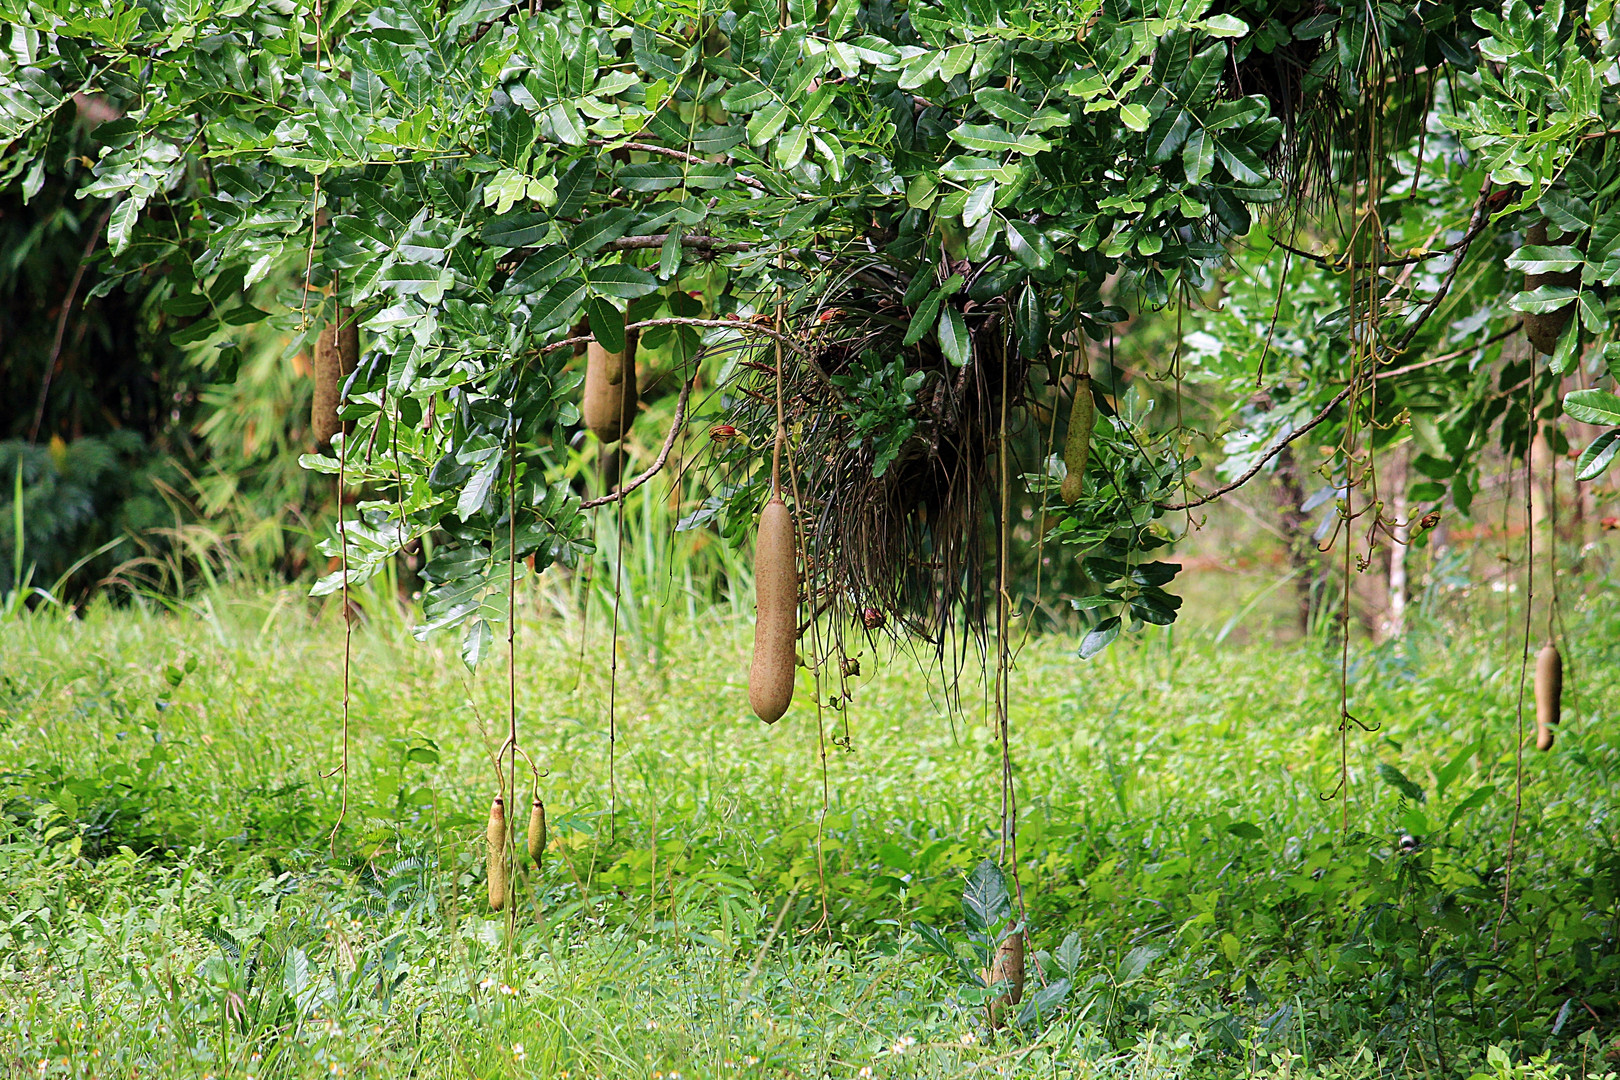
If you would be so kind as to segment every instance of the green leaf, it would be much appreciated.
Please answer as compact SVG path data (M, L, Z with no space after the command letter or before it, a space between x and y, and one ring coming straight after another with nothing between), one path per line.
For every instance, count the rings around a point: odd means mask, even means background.
M1564 411L1572 418L1581 422L1609 426L1620 426L1620 398L1608 391L1597 389L1575 390L1564 397Z
M498 453L492 453L483 463L479 465L460 493L457 503L457 513L464 521L480 513L493 488L502 464L502 456Z
M1578 459L1576 477L1577 481L1591 481L1607 471L1620 449L1620 429L1612 429L1599 435L1582 453Z
M1257 826L1250 822L1232 822L1226 826L1226 831L1232 835L1244 840L1257 841L1263 839L1263 831Z
M964 918L970 930L981 933L989 933L1006 923L1012 916L1012 906L1004 875L993 859L984 859L975 868L965 883L961 901Z
M1018 95L1004 89L986 89L975 93L973 102L994 117L1009 124L1018 125L1027 124L1035 115L1034 107Z
M651 294L658 289L658 282L654 275L643 269L620 263L592 267L586 271L586 278L597 293L622 299L634 299Z
M535 304L531 316L531 323L535 332L544 332L571 322L587 295L588 287L584 280L576 277L571 277L555 282Z
M1423 789L1404 774L1397 766L1381 761L1377 767L1378 776L1387 784L1395 788L1409 801L1420 803L1426 801L1426 795Z
M737 125L723 125L706 128L691 138L690 146L693 153L704 155L724 154L743 142L746 137L746 129Z
M1527 245L1519 248L1506 259L1508 268L1534 274L1567 272L1585 264L1584 255L1574 246L1541 246Z
M944 297L942 290L934 290L927 294L915 310L909 323L907 331L902 343L904 347L908 347L920 341L934 326L937 313Z
M1150 111L1145 105L1134 103L1120 106L1120 115L1122 122L1131 130L1139 133L1147 130L1150 120Z
M997 187L994 181L984 181L970 193L962 212L963 223L970 228L976 224L992 211Z
M749 121L746 128L749 144L757 146L776 136L782 129L793 112L785 102L774 101L758 110Z
M1555 285L1542 285L1533 290L1518 292L1509 301L1510 307L1519 311L1543 314L1553 312L1567 306L1578 295L1577 290L1569 286Z
M1169 161L1184 145L1192 125L1192 115L1184 108L1173 113L1168 111L1155 122L1148 138L1149 161L1155 165Z
M182 330L177 331L170 335L171 342L177 347L183 348L201 343L219 331L221 327L217 319L210 318L201 320Z
M1043 270L1050 265L1056 254L1051 244L1036 226L1020 220L1010 220L1008 224L1007 241L1009 249L1019 263L1031 270Z
M684 178L684 170L680 164L668 160L626 165L617 172L616 178L627 190L639 193L648 193L668 190L681 186Z
M1199 24L1200 28L1213 37L1224 38L1230 38L1239 37L1249 32L1249 25L1244 21L1236 16L1229 14L1221 14L1205 19Z
M114 209L108 219L108 246L114 255L121 254L127 247L145 200L132 195L121 200Z
M1118 616L1111 616L1102 620L1095 628L1090 631L1082 641L1078 651L1079 658L1083 660L1091 658L1103 651L1119 636L1122 622Z
M480 662L486 657L494 640L492 630L488 621L482 618L476 618L468 621L460 652L461 658L469 670L475 670Z
M503 293L519 295L538 291L541 287L569 273L577 273L580 264L561 243L541 248L523 262L511 276L502 289Z
M591 254L625 235L637 212L629 207L616 207L586 219L576 226L570 237L569 244L576 253L583 256Z
M966 183L974 183L987 179L993 179L1000 183L1014 183L1018 174L1017 164L1005 164L999 159L962 153L951 158L940 168L940 175L943 179Z
M1182 161L1188 183L1194 185L1202 184L1209 175L1214 165L1215 148L1213 136L1200 127L1188 135L1182 150Z
M1581 327L1580 322L1572 319L1560 335L1553 353L1549 360L1549 370L1556 374L1562 374L1572 368L1576 360Z
M1014 314L1014 322L1020 356L1028 360L1038 360L1046 352L1048 337L1048 323L1043 301L1037 286L1032 282L1021 291Z
M1581 326L1591 333L1600 333L1607 328L1603 301L1591 289L1582 289L1578 295L1578 308Z
M1495 785L1483 785L1475 790L1452 810L1448 817L1447 829L1451 828L1467 813L1484 805L1495 794L1497 789Z
M1594 217L1591 207L1585 200L1565 191L1551 190L1541 196L1538 205L1550 222L1563 232L1570 233L1583 232L1593 227Z
M592 335L603 348L612 353L623 353L626 346L625 320L621 312L607 299L601 296L590 296L584 304Z
M942 352L946 359L954 366L960 367L966 364L971 357L971 341L962 312L952 305L946 305L941 312L938 324L938 334Z
M584 156L559 175L556 195L557 201L552 212L559 218L574 218L579 216L594 185L597 175L594 159Z
M520 248L536 246L544 242L551 230L551 217L543 212L523 211L494 217L485 223L482 233L484 243L493 247Z
M657 33L648 24L636 25L631 36L633 57L640 68L653 79L663 79L675 84L697 57L695 48L689 49L679 58L672 58L660 50L660 43Z
M1268 179L1260 162L1244 148L1230 148L1224 144L1217 144L1216 149L1216 157L1230 172L1239 183L1250 185L1265 185Z
M954 961L956 957L955 951L941 933L936 929L923 923L914 923L913 928L926 947L935 953L948 960Z
M951 139L970 150L994 153L1006 153L1033 154L1049 149L1051 144L1047 140L1035 135L1015 136L999 126L962 124L949 133Z
M853 25L859 12L860 4L859 0L837 0L828 19L828 40L837 42L842 39Z
M1164 950L1155 946L1141 945L1132 949L1121 961L1115 980L1121 985L1133 982L1142 976L1151 962L1162 954Z
M903 342L903 346L910 346L921 340L934 327L935 317L944 298L953 295L963 287L965 280L961 274L954 274L936 289L929 291L916 309L908 326L908 330ZM920 271L914 283L919 279L925 281L933 275L926 271Z
M930 172L920 172L909 182L906 194L907 205L916 209L926 209L933 205L938 192L938 179Z

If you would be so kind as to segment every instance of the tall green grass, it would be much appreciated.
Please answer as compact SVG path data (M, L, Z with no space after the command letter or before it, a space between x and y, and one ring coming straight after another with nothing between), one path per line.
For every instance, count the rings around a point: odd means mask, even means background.
M1514 806L1517 641L1482 597L1352 658L1349 707L1362 724L1341 745L1337 656L1319 645L1216 647L1218 627L1150 633L1083 665L1065 636L1035 636L1018 657L1011 718L1021 886L1033 947L1064 955L1072 990L1057 1012L994 1032L962 978L919 944L924 926L960 941L964 875L998 848L1000 751L973 672L950 694L936 665L870 647L848 708L816 710L807 676L788 718L768 729L747 712L747 599L714 608L680 562L702 539L653 522L623 545L613 777L607 771L614 515L602 515L590 572L542 575L522 596L516 703L523 746L542 769L554 840L543 871L521 870L515 936L482 905L481 833L506 718L504 654L467 674L451 640L415 644L393 581L368 585L351 659L349 774L340 776L342 622L294 593L209 592L176 608L94 606L76 620L41 612L0 623L0 799L0 1063L13 1073L82 1076L851 1076L1464 1076L1520 1069L1600 1073L1617 996L1620 859L1614 829L1616 611L1604 596L1565 599L1574 687L1555 752L1527 752L1511 902L1502 918L1502 876Z

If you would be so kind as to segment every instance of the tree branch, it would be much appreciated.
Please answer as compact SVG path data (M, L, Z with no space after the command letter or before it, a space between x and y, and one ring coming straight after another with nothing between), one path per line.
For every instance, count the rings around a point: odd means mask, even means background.
M37 439L47 405L48 395L61 354L66 327L89 260L106 225L114 204L110 199L90 231L90 235L63 301L54 336L52 348L48 356L28 439L32 445Z
M1171 504L1161 503L1154 504L1164 511L1178 511L1190 509L1213 501L1243 485L1257 475L1261 468L1290 444L1326 420L1333 410L1347 398L1355 387L1353 383L1346 387L1330 401L1320 412L1276 443L1242 475L1232 482L1196 499Z
M615 142L611 140L593 138L586 141L589 145L644 152L671 158L692 164L721 164L696 155L650 143L636 142ZM738 182L765 193L769 194L768 188L761 181L739 173L736 177Z
M659 454L649 468L613 493L594 499L586 500L581 503L581 509L591 509L618 501L647 482L661 470L667 462L678 434L684 426L688 401L696 379L695 373L683 386L677 403L674 417Z
M1482 214L1486 199L1482 196L1463 237L1446 246L1396 258L1379 260L1376 266L1380 269L1410 265L1446 256L1468 247L1489 222L1489 218ZM1343 255L1332 257L1314 254L1292 246L1280 240L1272 240L1275 246L1327 269L1337 270L1345 268L1347 264Z
M798 353L807 355L807 350L788 334L780 333L771 328L739 319L702 319L683 317L665 317L626 324L626 330L638 330L650 327L669 325L684 325L713 328L721 328L762 335L779 341L785 346ZM545 353L556 349L589 343L595 340L591 334L570 337L542 346L540 352Z
M711 236L682 234L680 240L683 247L701 250L728 253L752 250L753 245L745 242L723 241ZM603 250L637 250L661 248L668 238L667 232L652 235L623 237L604 245Z
M1505 329L1481 342L1471 346L1422 361L1384 372L1375 372L1373 378L1379 381L1406 374L1455 360L1479 349L1485 348L1517 332L1522 326L1522 322L1514 322Z
M1488 188L1481 194L1463 238L1438 253L1456 252L1456 260L1434 296L1390 351L1400 353L1448 295L1469 247L1490 220L1486 212L1489 194ZM1196 499L1173 504L1157 503L1157 507L1166 511L1186 510L1208 503L1241 486L1257 475L1262 467L1291 443L1327 419L1331 412L1350 395L1357 385L1354 379L1316 415L1275 444L1242 475L1232 482ZM1375 371L1374 380L1388 378L1450 359L1458 355L1443 357L1380 374ZM1285 249L1326 266L1330 264L1321 257L1294 249L1278 242ZM1400 264L1392 262L1380 264L1386 266Z

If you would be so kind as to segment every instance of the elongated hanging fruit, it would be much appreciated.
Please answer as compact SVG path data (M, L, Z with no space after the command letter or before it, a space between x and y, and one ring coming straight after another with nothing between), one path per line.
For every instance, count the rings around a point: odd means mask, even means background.
M1539 651L1536 664L1535 685L1537 728L1537 745L1539 750L1546 751L1551 749L1555 736L1553 725L1559 724L1561 717L1561 699L1563 676L1561 656L1555 645L1549 642Z
M604 443L616 442L629 430L636 414L638 399L635 365L636 333L632 331L626 333L625 351L618 353L610 352L592 340L587 349L587 362L582 405L584 424Z
M1551 355L1556 349L1557 342L1575 312L1573 299L1558 310L1543 313L1525 312L1521 317L1527 337L1538 352ZM1525 291L1531 291L1543 285L1554 285L1578 288L1580 284L1580 270L1525 275L1524 285ZM1529 227L1525 234L1526 245L1542 246L1548 243L1546 221L1542 220Z
M498 795L492 803L487 830L487 871L489 904L492 909L498 911L503 909L506 901L508 878L507 849L507 829L504 802Z
M757 613L754 650L749 679L750 704L757 715L767 723L774 723L790 708L795 680L798 595L794 523L786 505L779 496L771 498L761 514L757 538L755 566Z
M327 445L339 428L337 410L341 379L341 366L336 324L330 324L321 330L316 343L313 360L314 391L311 408L311 428L318 445Z
M318 336L313 363L315 386L311 409L311 428L319 445L327 445L342 426L338 416L343 383L357 366L359 354L358 327L352 307L341 308L339 322L326 326Z
M544 853L547 843L547 833L546 814L544 804L538 797L533 800L527 835L527 846L529 855L537 869L541 867Z
M989 1008L991 1025L998 1028L1002 1025L1005 1012L1021 1001L1025 982L1025 952L1022 932L1018 932L1003 940L998 947L990 970L987 974L987 982L992 985L999 982L1004 984L1003 992L991 1001Z
M1065 444L1064 457L1067 472L1060 489L1061 498L1068 504L1078 500L1082 494L1085 471L1089 460L1090 446L1095 420L1095 406L1089 373L1081 372L1077 378Z

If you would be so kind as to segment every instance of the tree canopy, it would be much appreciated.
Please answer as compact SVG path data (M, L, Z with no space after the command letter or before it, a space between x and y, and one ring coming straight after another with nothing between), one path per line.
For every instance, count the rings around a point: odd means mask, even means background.
M1377 486L1376 451L1411 441L1419 509L1471 506L1479 455L1495 444L1517 455L1558 411L1605 428L1577 466L1592 478L1620 452L1620 399L1601 387L1615 350L1612 288L1620 279L1620 44L1613 4L1369 4L1186 0L950 0L502 3L3 0L0 175L30 198L57 174L108 205L101 290L158 288L174 341L228 382L246 329L266 321L309 349L342 307L357 310L368 342L344 389L344 433L305 463L367 493L328 550L346 562L316 593L365 579L414 539L437 534L421 631L461 625L470 664L489 649L515 559L571 560L586 546L585 500L559 473L578 423L576 343L623 351L635 331L644 361L682 386L677 428L705 356L720 390L714 453L728 478L687 522L743 536L770 485L779 418L807 532L810 612L893 613L926 636L984 600L972 571L1008 472L1009 411L1036 448L1010 482L1041 507L1048 542L1074 544L1097 591L1084 600L1094 653L1130 624L1176 619L1165 518L1262 472L1291 441L1312 433L1349 553L1421 524L1396 518ZM1062 503L1053 437L1068 386L1095 396L1100 415L1080 497ZM1113 348L1124 330L1156 320L1165 327L1154 392L1119 379ZM66 132L87 99L114 115L93 129L99 157L65 156ZM1179 415L1181 389L1215 385L1238 411L1191 422Z

